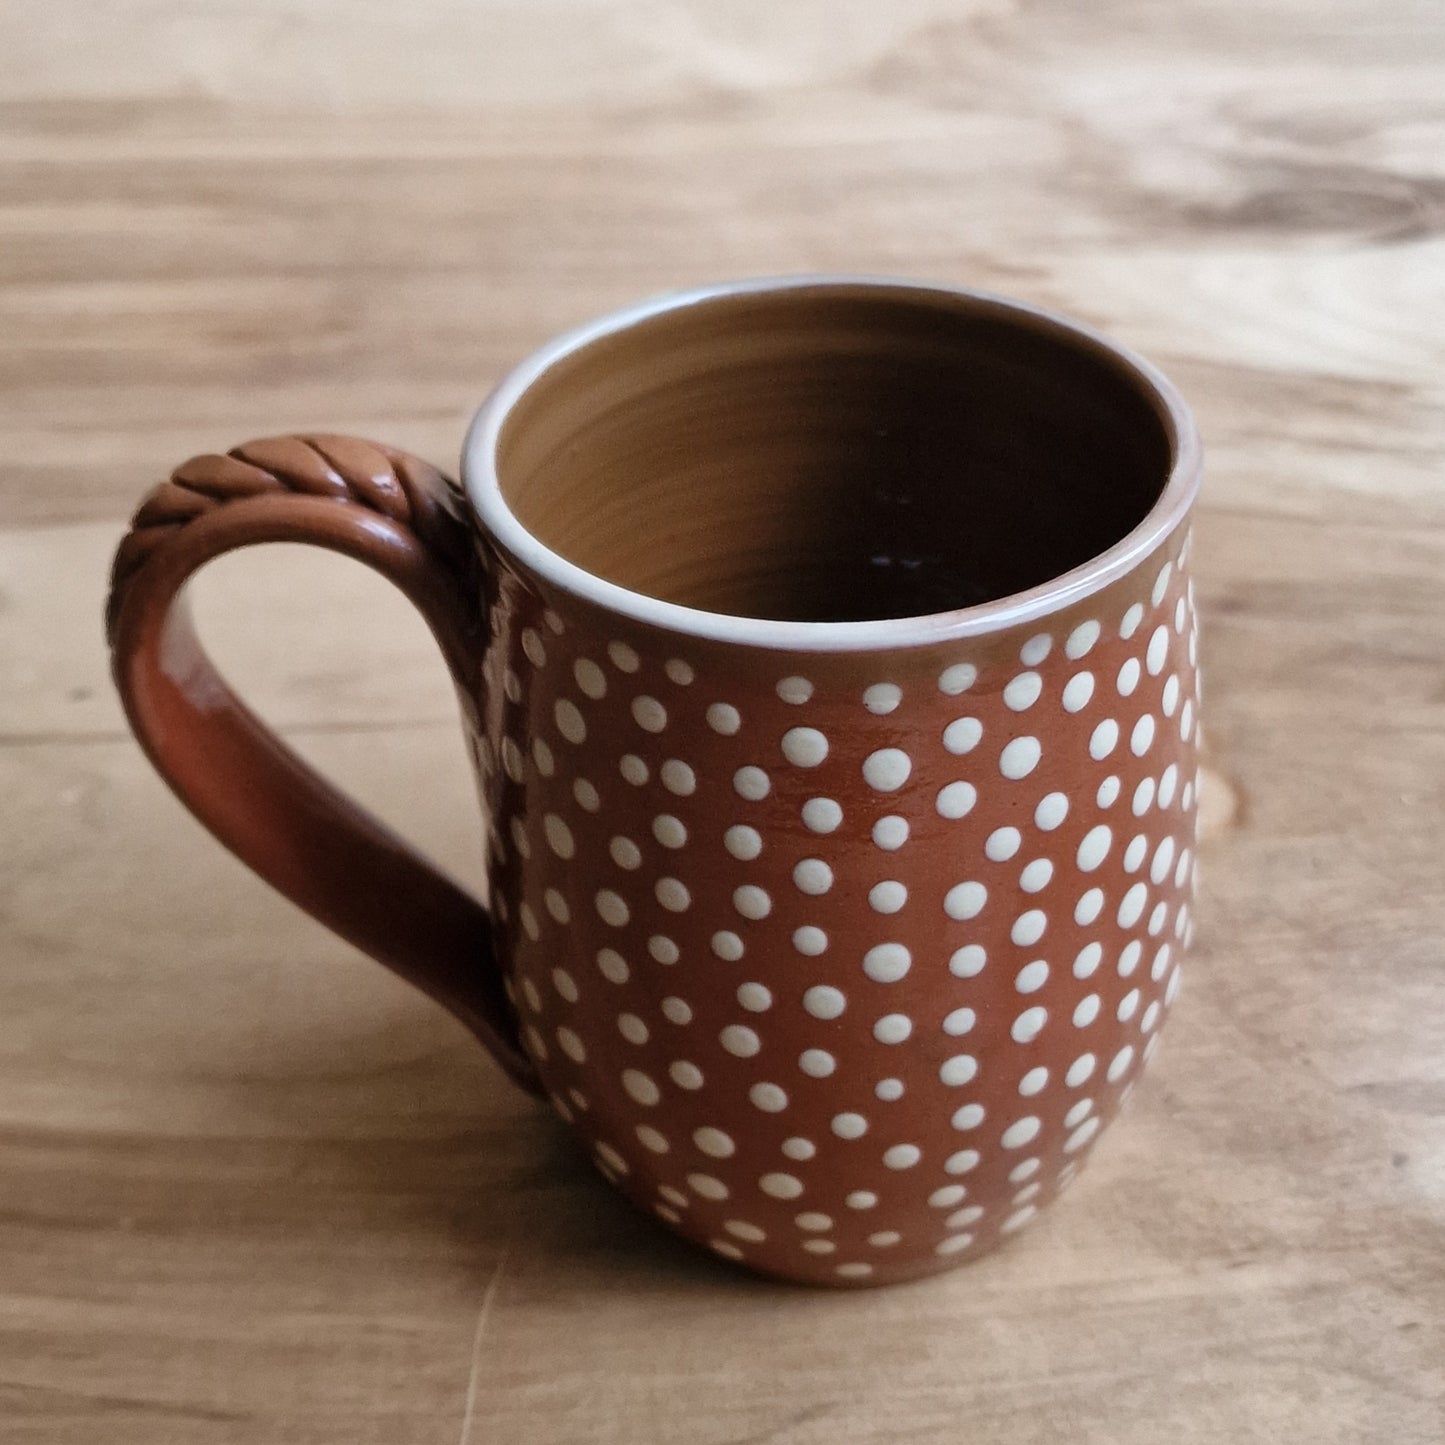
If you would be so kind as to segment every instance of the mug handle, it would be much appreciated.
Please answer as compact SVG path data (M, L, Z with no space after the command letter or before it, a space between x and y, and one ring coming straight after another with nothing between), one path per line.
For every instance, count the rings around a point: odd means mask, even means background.
M458 487L434 468L400 451L353 438L309 434L252 441L221 455L201 455L186 462L144 499L115 555L105 621L114 677L131 726L156 769L203 824L256 872L314 917L437 1000L469 1027L513 1081L539 1093L536 1076L519 1043L515 1013L505 994L488 911L369 813L345 797L303 762L235 696L213 667L196 639L183 590L190 575L211 558L254 543L308 542L362 561L390 580L418 607L442 649L469 721L475 724L484 628L480 562Z

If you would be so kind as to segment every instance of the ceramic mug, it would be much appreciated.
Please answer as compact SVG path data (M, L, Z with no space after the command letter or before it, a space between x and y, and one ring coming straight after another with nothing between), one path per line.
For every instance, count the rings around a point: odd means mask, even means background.
M736 284L643 303L557 340L509 375L478 413L465 442L461 491L428 465L381 445L324 435L265 440L187 462L144 501L116 557L108 621L116 677L133 729L175 791L218 837L284 894L459 1014L517 1083L547 1096L614 1184L687 1238L758 1271L817 1284L881 1283L922 1275L980 1256L1027 1223L1071 1181L1154 1051L1191 932L1198 688L1187 526L1201 471L1197 436L1184 402L1152 366L1078 325L1001 299L908 282L806 278ZM229 691L198 649L179 593L196 567L233 547L305 540L368 562L422 610L454 675L487 820L490 907L486 909L299 762Z

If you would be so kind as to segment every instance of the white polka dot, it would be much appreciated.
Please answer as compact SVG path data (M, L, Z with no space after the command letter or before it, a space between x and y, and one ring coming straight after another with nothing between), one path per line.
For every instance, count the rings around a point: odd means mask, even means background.
M679 849L687 843L688 834L685 825L675 816L668 814L661 814L654 818L652 825L652 832L658 843L670 849Z
M630 919L630 911L622 897L612 890L604 889L596 893L595 902L596 909L603 921L615 927L623 927Z
M931 1207L939 1209L950 1209L961 1202L966 1197L967 1191L965 1185L953 1184L940 1187L932 1192L928 1198L928 1202Z
M808 924L796 929L792 937L793 946L797 952L806 956L819 956L828 948L828 939L826 933L821 929Z
M1025 1010L1015 1019L1011 1029L1011 1035L1016 1042L1023 1043L1029 1042L1036 1038L1045 1026L1048 1017L1047 1010L1041 1006L1034 1006Z
M646 783L650 776L650 771L645 761L636 755L628 753L619 760L619 770L625 781L635 786L640 786Z
M772 992L763 984L755 982L746 982L737 987L736 996L739 1005L751 1012L763 1012L771 1008L773 1000Z
M885 1102L895 1102L904 1095L905 1087L902 1081L896 1078L885 1078L878 1081L874 1087L875 1097Z
M736 961L744 955L744 944L739 935L729 930L721 930L714 933L710 940L711 950L716 956L726 961Z
M558 700L554 707L554 717L559 731L566 740L574 744L579 744L584 741L587 735L586 725L579 710L571 700L564 698Z
M967 944L955 951L951 956L949 962L950 973L959 978L975 977L982 971L986 963L986 952L982 946L977 944Z
M529 978L524 978L521 983L521 990L532 1012L541 1012L543 1005L542 999L535 983Z
M1065 655L1072 660L1077 660L1087 654L1096 643L1100 635L1101 627L1099 621L1091 619L1081 623L1072 631L1065 644Z
M1019 915L1015 920L1011 930L1012 941L1022 947L1032 946L1041 939L1047 927L1047 917L1041 909L1030 909Z
M689 796L695 792L697 784L694 770L686 763L677 759L669 759L663 763L659 775L664 787L676 796Z
M790 1174L778 1172L764 1174L758 1181L762 1191L772 1197L783 1200L790 1200L801 1196L804 1191L802 1182Z
M712 1157L719 1158L731 1157L736 1151L736 1145L733 1139L723 1131L713 1126L703 1126L693 1132L693 1141L700 1151Z
M801 1162L812 1159L817 1154L817 1146L811 1141L805 1138L795 1136L784 1140L780 1151L787 1157Z
M764 889L755 885L743 885L734 890L733 901L736 911L743 916L754 921L763 919L771 912L772 904L771 899Z
M1152 590L1151 599L1154 606L1159 606L1167 592L1173 569L1173 561L1165 563L1157 576Z
M608 655L614 666L626 673L634 673L640 668L640 659L636 651L626 644L619 641L614 641L609 644L607 649Z
M884 880L876 884L870 889L868 897L870 906L874 911L882 914L889 915L899 912L906 904L908 895L906 886L901 882L893 880Z
M1027 667L1036 667L1047 658L1052 648L1053 639L1048 633L1040 633L1029 638L1020 649L1020 659Z
M1020 969L1015 979L1016 992L1027 994L1035 992L1044 986L1049 976L1049 966L1045 960L1034 960Z
M1054 868L1052 861L1046 858L1039 858L1028 863L1020 873L1019 886L1026 893L1037 893L1043 890L1052 879Z
M1100 1000L1098 994L1090 994L1080 1001L1074 1010L1073 1022L1076 1027L1088 1027L1095 1021L1100 1010Z
M557 889L548 887L544 893L544 904L548 912L557 923L564 925L570 923L570 908L565 898Z
M641 851L632 840L618 835L611 840L609 846L610 855L617 866L633 871L641 865Z
M1042 1122L1035 1116L1027 1116L1016 1121L1007 1127L1001 1137L1001 1144L1008 1149L1015 1149L1023 1147L1034 1140L1040 1132Z
M1180 987L1181 977L1179 968L1176 966L1171 972L1165 993L1165 1004L1172 1006L1177 996Z
M704 1077L701 1070L693 1063L680 1059L669 1066L669 1075L677 1086L690 1091L695 1091L703 1087Z
M736 1220L731 1220L724 1223L724 1229L736 1237L747 1242L762 1242L767 1238L766 1233L758 1226L749 1222Z
M960 780L949 783L939 791L936 801L936 810L943 817L949 819L958 819L964 817L973 809L977 799L976 789L969 782Z
M657 1154L667 1153L670 1149L669 1141L661 1132L649 1125L638 1125L635 1130L635 1134L644 1147ZM677 1216L673 1215L673 1222L677 1221Z
M570 1028L562 1027L556 1031L557 1042L562 1049L574 1062L585 1062L587 1055L586 1048L578 1034Z
M1130 745L1131 751L1137 756L1143 756L1152 745L1155 734L1155 720L1151 714L1145 714L1138 719L1131 734Z
M836 1070L836 1059L823 1049L811 1048L806 1050L799 1056L798 1065L802 1072L814 1078L823 1078L831 1076Z
M1136 988L1130 990L1120 1001L1116 1010L1116 1016L1120 1022L1128 1022L1137 1010L1140 999L1140 991Z
M972 1081L979 1071L977 1061L972 1055L958 1054L944 1061L939 1068L940 1081L951 1088L965 1085Z
M970 1246L974 1240L974 1235L965 1232L948 1236L935 1246L935 1254L945 1257L962 1251Z
M801 1230L811 1232L819 1232L831 1229L833 1225L833 1219L824 1213L810 1211L796 1215L794 1221L795 1225Z
M1038 1172L1041 1162L1037 1157L1031 1157L1020 1162L1009 1171L1008 1178L1011 1183L1018 1184L1028 1179Z
M882 1156L885 1167L899 1171L914 1167L918 1164L922 1156L922 1150L909 1142L888 1147Z
M728 828L724 835L724 845L726 850L732 857L744 861L750 861L758 857L762 850L763 844L761 834L755 829L746 825L735 825Z
M1018 1086L1018 1091L1021 1096L1029 1097L1036 1096L1048 1085L1049 1071L1045 1066L1036 1066L1025 1073Z
M961 717L948 724L943 733L943 740L946 750L955 755L965 755L974 749L982 737L983 729L980 721L973 717Z
M870 833L876 846L887 851L896 851L907 841L910 829L907 820L896 815L888 815L877 820Z
M1103 862L1111 849L1113 838L1112 830L1106 825L1100 824L1092 828L1084 837L1077 850L1077 865L1081 871L1090 872L1096 870Z
M970 1205L955 1211L946 1218L945 1223L949 1229L957 1229L971 1225L981 1219L985 1211L981 1205Z
M1188 603L1186 597L1180 596L1177 601L1174 612L1174 627L1176 632L1182 635L1185 631L1188 620Z
M525 776L525 760L519 746L513 738L509 736L503 738L500 748L504 770L513 783L521 784Z
M1164 771L1160 778L1158 786L1158 806L1162 809L1167 809L1172 805L1177 787L1178 775L1177 765L1171 763Z
M633 1013L621 1013L617 1021L619 1031L628 1042L639 1046L646 1043L650 1036L650 1031L644 1021Z
M689 889L678 879L665 876L658 879L654 886L654 895L661 906L671 912L678 913L685 911L690 907L692 899Z
M537 737L532 744L532 752L539 773L545 777L551 777L555 772L555 760L551 749L543 739Z
M597 964L604 977L614 984L622 984L627 982L630 975L630 969L624 958L612 948L602 948L597 955Z
M813 695L814 687L810 680L800 676L789 676L779 681L776 686L776 692L779 698L787 704L800 705L808 702Z
M1126 872L1131 873L1137 872L1141 867L1148 852L1148 838L1143 834L1138 834L1131 841L1126 849L1123 861L1123 866Z
M1137 630L1143 618L1144 609L1142 603L1134 603L1125 613L1119 628L1119 636L1126 640L1132 637Z
M880 1231L868 1235L868 1244L877 1247L890 1247L899 1243L903 1236L896 1231Z
M856 1210L865 1210L875 1207L878 1202L878 1195L872 1191L862 1190L856 1190L850 1192L844 1199L849 1208Z
M1167 970L1172 954L1171 946L1167 943L1160 946L1151 965L1151 978L1156 982L1163 978Z
M556 814L549 813L544 816L543 823L544 832L549 846L559 858L570 859L575 855L575 843L571 831L563 820Z
M724 736L734 736L741 728L741 718L737 709L732 705L720 702L711 704L706 711L705 715L708 726L715 732Z
M962 1106L952 1114L951 1122L954 1129L963 1132L971 1130L979 1126L985 1117L985 1110L981 1104L971 1103ZM953 1173L968 1172L963 1168L950 1168L948 1172Z
M836 1253L837 1245L831 1240L813 1238L803 1241L802 1248L811 1254L822 1255Z
M771 786L769 777L762 769L755 766L748 765L738 769L734 774L733 785L736 792L742 797L750 801L758 801L767 796Z
M660 733L667 725L667 713L662 703L652 696L643 694L635 698L631 705L631 713L638 726L650 733Z
M1084 946L1077 955L1073 965L1073 973L1076 978L1083 979L1090 977L1096 972L1102 960L1103 950L1101 943L1095 941Z
M1147 897L1147 886L1140 882L1133 885L1125 895L1118 910L1117 919L1120 926L1126 928L1134 926L1142 915Z
M1163 714L1167 717L1172 718L1178 705L1180 689L1179 679L1177 675L1171 675L1166 681L1162 692L1161 703Z
M761 1050L761 1041L757 1033L751 1028L741 1025L728 1025L719 1033L719 1040L725 1050L737 1057L753 1057Z
M1016 1210L1008 1216L1000 1228L1002 1233L1013 1233L1027 1225L1037 1214L1037 1206L1029 1204Z
M1102 889L1096 887L1088 890L1078 900L1074 912L1075 921L1083 926L1093 923L1101 913L1105 902L1105 896Z
M624 1089L639 1104L650 1107L659 1104L661 1092L658 1086L647 1074L635 1069L626 1069L621 1076Z
M503 690L507 700L515 705L520 703L522 696L522 689L520 679L510 667L504 671Z
M1119 724L1111 717L1100 722L1092 733L1089 746L1090 755L1097 761L1107 757L1117 745L1119 734Z
M736 1261L742 1261L745 1257L744 1252L737 1246L726 1240L713 1238L708 1241L708 1245L711 1250L721 1256Z
M886 942L870 948L863 957L863 970L867 976L877 982L892 983L901 979L908 973L912 962L909 950L901 944Z
M1034 771L1040 761L1042 748L1037 738L1026 736L1013 739L1005 746L1000 755L999 766L1003 776L1015 780L1022 779Z
M787 761L795 766L809 768L817 766L827 757L829 746L826 736L814 727L793 727L785 733L781 741L781 749Z
M847 1278L864 1278L869 1276L874 1272L872 1265L860 1262L851 1262L837 1266L836 1272L839 1276Z
M1150 867L1150 877L1156 885L1163 884L1168 876L1173 865L1175 844L1172 837L1167 836L1159 843Z
M1100 1119L1096 1116L1087 1119L1069 1134L1063 1146L1066 1153L1074 1153L1083 1148L1090 1142L1097 1133L1101 1125Z
M804 1009L813 1017L824 1020L832 1020L842 1015L847 1005L846 996L838 989L830 985L815 985L805 991L803 997Z
M682 659L672 658L665 663L664 670L669 679L679 686L689 686L695 679L695 672L691 665Z
M687 1175L686 1183L700 1196L712 1200L723 1200L729 1196L729 1190L722 1181L710 1175L695 1172Z
M1156 1000L1149 1005L1142 1018L1140 1024L1141 1032L1148 1034L1153 1030L1157 1023L1160 1010L1160 1003Z
M660 1009L667 1020L678 1026L684 1026L690 1023L693 1017L693 1011L690 1005L683 999L673 996L663 998Z
M524 653L536 668L540 668L546 665L546 652L540 636L535 629L528 628L523 630L521 640Z
M601 669L596 663L586 658L580 658L574 663L573 672L578 686L585 695L595 700L603 697L608 689L606 679Z
M1130 941L1121 952L1116 967L1119 977L1129 977L1135 971L1142 956L1143 946L1139 940L1135 939Z
M862 695L865 708L874 715L886 715L892 713L900 705L902 693L898 684L888 683L877 683L868 687Z
M524 902L520 905L519 914L523 928L528 937L534 941L540 937L540 927L535 912L529 903Z
M985 854L990 860L998 862L1006 861L1011 858L1018 852L1021 842L1021 835L1018 829L1011 826L1006 826L993 831L985 841Z
M671 939L661 935L654 935L648 938L647 946L649 954L659 963L669 966L676 964L680 956L680 951L676 943Z
M780 1086L769 1082L759 1082L749 1088L749 1098L753 1105L763 1112L776 1113L784 1111L788 1104L788 1096Z
M834 1116L830 1125L832 1131L837 1137L845 1139L855 1139L861 1137L867 1132L868 1122L862 1115L852 1112L843 1112Z
M621 1175L627 1175L630 1171L630 1167L625 1159L616 1149L606 1142L599 1142L596 1146L597 1153L605 1164Z
M1091 1113L1093 1106L1093 1099L1085 1098L1076 1102L1067 1112L1064 1117L1065 1128L1073 1128Z
M1190 849L1186 847L1181 853L1175 872L1175 886L1182 886L1190 873L1192 861L1192 854Z
M878 1042L893 1045L906 1041L912 1032L912 1021L904 1014L892 1013L876 1019L873 1029L873 1035Z
M1117 801L1120 791L1120 778L1116 775L1109 775L1100 784L1096 793L1096 801L1099 807L1105 809L1110 807Z
M1003 696L1005 704L1012 710L1018 712L1025 711L1037 702L1042 692L1042 681L1038 673L1029 670L1016 676L1004 687Z
M952 886L945 897L944 910L949 917L958 921L965 921L974 918L982 911L987 899L987 890L981 882L969 881Z
M802 892L810 896L820 896L830 891L834 880L831 868L823 860L815 858L806 858L796 863L792 874L794 885Z
M971 1032L976 1023L976 1012L971 1008L965 1006L951 1010L945 1017L942 1024L943 1031L951 1036L961 1036Z
M1167 625L1159 625L1151 636L1146 655L1146 667L1150 675L1157 675L1162 671L1167 655L1169 636Z
M1140 680L1141 668L1138 659L1131 657L1124 662L1119 671L1116 685L1118 693L1122 696L1131 696L1136 689Z
M803 806L801 814L805 826L812 832L818 834L831 834L841 825L843 812L839 804L830 798L819 797L808 800Z
M1093 674L1088 671L1082 671L1070 679L1063 689L1062 704L1065 710L1071 714L1079 712L1086 706L1093 696L1095 685Z
M1106 1077L1110 1083L1117 1082L1127 1071L1133 1059L1134 1049L1132 1045L1124 1045L1109 1063Z
M1131 810L1136 817L1142 817L1152 805L1154 799L1155 783L1153 777L1145 777L1139 784L1134 793L1131 804Z
M945 668L939 678L939 690L947 695L956 696L968 690L977 679L977 668L971 663L958 663Z
M1061 825L1067 816L1069 809L1069 801L1064 793L1055 791L1048 794L1037 805L1034 816L1035 824L1041 831L1052 831Z
M865 760L862 770L865 781L876 791L889 792L899 790L908 779L912 766L911 759L901 749L885 748L874 752Z
M1093 1053L1086 1052L1075 1059L1070 1066L1065 1076L1066 1082L1070 1087L1077 1088L1087 1081L1093 1075L1097 1061Z
M600 797L594 785L586 779L578 777L573 784L573 795L578 805L588 812L595 813L600 809L601 803Z

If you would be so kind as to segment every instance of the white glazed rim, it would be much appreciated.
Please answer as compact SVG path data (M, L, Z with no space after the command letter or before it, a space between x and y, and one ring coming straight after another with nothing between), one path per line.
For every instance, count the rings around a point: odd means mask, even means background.
M985 292L900 278L847 274L821 274L742 280L656 296L583 325L546 344L507 374L476 413L463 444L462 479L465 492L483 528L527 571L558 588L640 623L714 641L773 649L831 652L909 648L982 636L1044 618L1090 596L1130 572L1161 545L1184 520L1199 490L1203 452L1194 418L1176 387L1147 360L1090 328L1042 309ZM934 297L963 298L1001 318L1023 321L1065 343L1083 343L1096 350L1136 384L1155 409L1165 429L1172 455L1171 470L1156 502L1136 527L1096 557L1034 588L962 609L913 617L830 622L759 619L712 612L662 600L603 579L570 562L526 529L509 507L500 485L496 455L500 433L516 403L551 367L597 341L664 313L732 296L836 287L892 287L925 300Z

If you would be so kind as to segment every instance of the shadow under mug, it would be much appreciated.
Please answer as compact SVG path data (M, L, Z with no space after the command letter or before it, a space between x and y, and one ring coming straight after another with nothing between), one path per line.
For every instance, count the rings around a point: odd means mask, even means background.
M1198 440L1185 404L1153 367L1080 326L1001 299L909 282L806 277L728 285L645 303L564 336L513 371L480 410L466 440L460 491L430 466L388 448L335 435L276 438L189 460L145 500L116 556L107 622L118 688L148 756L202 823L281 892L456 1012L518 1084L546 1095L615 1185L689 1239L761 1272L818 1284L882 1283L926 1274L979 1256L1027 1223L1070 1182L1154 1051L1192 928L1198 687L1187 524L1201 474ZM486 909L301 763L228 690L197 646L180 593L195 568L234 547L304 540L361 559L394 581L424 613L455 679L487 821L490 904Z

